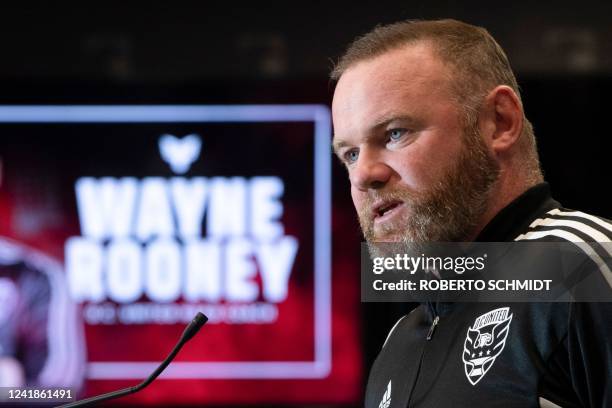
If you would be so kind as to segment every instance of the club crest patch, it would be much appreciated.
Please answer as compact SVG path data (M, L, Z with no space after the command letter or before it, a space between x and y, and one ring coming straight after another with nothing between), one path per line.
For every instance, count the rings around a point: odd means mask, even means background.
M475 385L481 380L491 367L504 348L508 334L510 325L513 315L509 313L511 308L505 307L492 310L476 318L473 325L469 327L466 336L462 358L466 375L471 384Z

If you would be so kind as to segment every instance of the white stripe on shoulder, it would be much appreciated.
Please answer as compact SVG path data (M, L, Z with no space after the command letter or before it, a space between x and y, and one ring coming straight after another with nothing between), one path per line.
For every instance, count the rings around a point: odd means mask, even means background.
M609 223L595 216L578 211L562 211L557 208L552 210L548 212L548 214L555 215L566 216L570 216L583 218L591 221L599 225L607 230L612 233L612 224Z
M562 407L542 397L539 397L539 404L540 408L562 408Z
M401 321L407 317L408 317L409 314L406 314L399 319L391 329L385 340L384 344L383 344L382 348L384 348L392 334L395 330Z
M576 242L585 243L585 241L578 236L565 230L557 229L552 230L532 231L521 235L514 239L516 241L529 240L533 240L549 236L553 236L561 238L571 242ZM580 245L579 248L583 250L591 259L595 263L610 286L612 288L612 272L601 257L595 252L591 246L587 245Z
M545 218L546 219L539 218L530 224L531 229L541 226L568 227L579 231L587 235L591 238L596 242L612 242L610 238L603 233L592 227L584 223L578 221L561 219Z
M553 236L561 238L571 242L585 242L581 238L574 234L565 230L557 229L553 229L553 230L533 231L522 234L515 238L514 241L531 240L539 239L548 236Z
M12 264L17 263L23 259L23 248L14 241L8 238L4 237L0 237L0 264L4 265L8 265Z

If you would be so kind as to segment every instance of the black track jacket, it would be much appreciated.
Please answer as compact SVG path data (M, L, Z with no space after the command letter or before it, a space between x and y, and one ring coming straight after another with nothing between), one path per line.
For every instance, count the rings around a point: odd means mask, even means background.
M424 303L398 321L390 333L370 372L365 399L365 408L452 407L612 407L612 303ZM551 198L548 185L543 183L528 190L499 213L480 234L478 241L510 241L520 239L601 242L602 233L610 242L612 235L612 222L580 212L565 209ZM498 334L507 329L506 345L493 361L485 357L499 351L485 346L489 334L479 335L478 326L494 321ZM466 344L478 345L470 350L463 349Z

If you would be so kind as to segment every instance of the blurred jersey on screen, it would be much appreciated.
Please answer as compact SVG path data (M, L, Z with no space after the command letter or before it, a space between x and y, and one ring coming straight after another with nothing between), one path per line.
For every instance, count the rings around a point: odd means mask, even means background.
M0 237L0 386L59 386L79 388L84 378L85 354L82 324L76 312L75 305L70 299L61 265L50 257L9 238Z

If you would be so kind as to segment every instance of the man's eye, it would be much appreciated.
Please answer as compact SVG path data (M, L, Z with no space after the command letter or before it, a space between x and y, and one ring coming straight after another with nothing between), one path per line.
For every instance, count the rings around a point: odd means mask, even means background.
M354 149L348 151L344 154L344 158L346 162L348 164L356 162L358 158L358 151Z
M406 129L401 129L397 128L399 129L392 129L388 131L388 134L389 140L395 142L395 141L399 141L406 132Z

